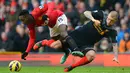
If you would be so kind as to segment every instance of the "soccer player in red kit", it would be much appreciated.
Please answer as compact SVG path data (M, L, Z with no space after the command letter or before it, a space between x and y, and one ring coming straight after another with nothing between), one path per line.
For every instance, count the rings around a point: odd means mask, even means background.
M67 18L63 12L59 10L54 10L54 3L53 3L49 2L51 3L45 4L41 7L35 8L31 13L30 15L29 12L26 10L22 10L20 14L19 15L19 19L24 23L22 24L26 24L29 29L30 33L29 32L30 36L30 37L27 49L26 48L26 52L23 53L21 57L22 59L26 60L25 58L28 54L33 46L35 42L35 27L39 26L43 26L47 25L49 27L51 39L52 38L56 40L60 40L64 42L64 41L67 42L72 50L72 55L79 56L83 56L85 55L81 52L80 51L75 42L69 35L68 37L67 28ZM61 63L64 63L67 58L69 54L69 50L68 49L64 47L63 50L65 53L61 60ZM51 45L49 45L50 42L51 44L52 40L49 40L48 44L51 48ZM40 43L41 45L45 43L46 42L37 42ZM39 44L38 45L35 47L39 47Z

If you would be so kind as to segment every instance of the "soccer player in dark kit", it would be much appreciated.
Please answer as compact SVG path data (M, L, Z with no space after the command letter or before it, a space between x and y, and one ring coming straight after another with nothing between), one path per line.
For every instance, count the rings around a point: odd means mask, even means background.
M97 10L92 12L90 11L86 11L85 10L84 15L89 19L91 20L86 24L79 28L71 32L69 35L70 36L74 39L76 43L81 50L81 52L83 52L85 56L81 58L81 60L76 63L69 66L64 69L64 72L68 72L77 67L80 66L87 64L93 61L95 57L96 53L95 50L90 48L88 50L88 46L93 46L103 38L105 37L110 38L108 39L112 42L113 46L114 56L113 61L117 62L118 64L118 54L116 38L117 34L116 30L112 29L112 25L115 24L118 19L118 13L115 11L111 11L106 17L104 12L100 10ZM62 43L64 42L61 43L59 39L58 41L54 41L51 43L51 47L56 48L61 48L63 46L67 46L65 47L69 46L66 42ZM35 45L37 45L36 43Z
M26 48L26 52L23 53L21 57L21 58L25 60L26 58L26 57L30 51L33 46L35 42L35 27L42 26L48 25L47 26L49 27L50 33L51 39L52 37L55 41L57 40L64 41L68 43L70 48L74 49L73 50L72 54L76 55L75 54L77 55L75 56L84 56L84 55L77 46L74 40L68 35L67 30L67 18L63 12L59 10L55 10L54 5L51 1L50 3L44 4L41 8L41 6L37 8L34 9L31 13L30 15L29 12L26 10L22 10L20 14L19 13L19 18L23 23L23 24L27 25L28 29L29 27L30 34L29 32L30 37L27 49ZM64 49L63 47L63 50L65 53L63 57L62 57L60 62L61 64L65 62L69 54L69 50L68 49ZM51 42L54 40L49 40L49 42ZM58 39L56 38L59 37Z

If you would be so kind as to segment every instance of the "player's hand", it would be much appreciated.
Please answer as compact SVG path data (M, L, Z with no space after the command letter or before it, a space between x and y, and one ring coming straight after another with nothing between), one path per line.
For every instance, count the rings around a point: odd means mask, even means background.
M113 61L117 63L119 63L118 59L117 58L113 58Z
M26 60L26 57L28 54L29 53L25 52L21 55L21 59Z
M96 24L94 25L99 26L101 22L99 20L93 19L91 20Z

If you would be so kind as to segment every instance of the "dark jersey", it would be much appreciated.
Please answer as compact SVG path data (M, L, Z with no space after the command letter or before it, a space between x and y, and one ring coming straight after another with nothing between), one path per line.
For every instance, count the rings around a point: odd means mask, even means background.
M106 20L103 19L107 19L105 17L105 13L104 15L103 11L94 11L96 12L92 12L92 16L96 19L101 21L101 22L100 26L95 26L94 22L91 21L89 22L85 25L84 25L70 33L69 35L73 38L79 47L84 46L89 46L87 47L92 46L97 42L100 41L103 37L107 37L111 39L113 41L111 42L116 42L116 36L117 34L115 30L111 29L111 28L106 26ZM108 32L104 32L107 30L108 30Z

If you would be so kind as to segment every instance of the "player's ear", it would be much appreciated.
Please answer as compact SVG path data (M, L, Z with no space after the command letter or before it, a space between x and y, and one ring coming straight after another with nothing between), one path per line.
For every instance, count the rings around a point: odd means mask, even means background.
M48 16L47 15L43 15L42 18L43 21L48 20Z

